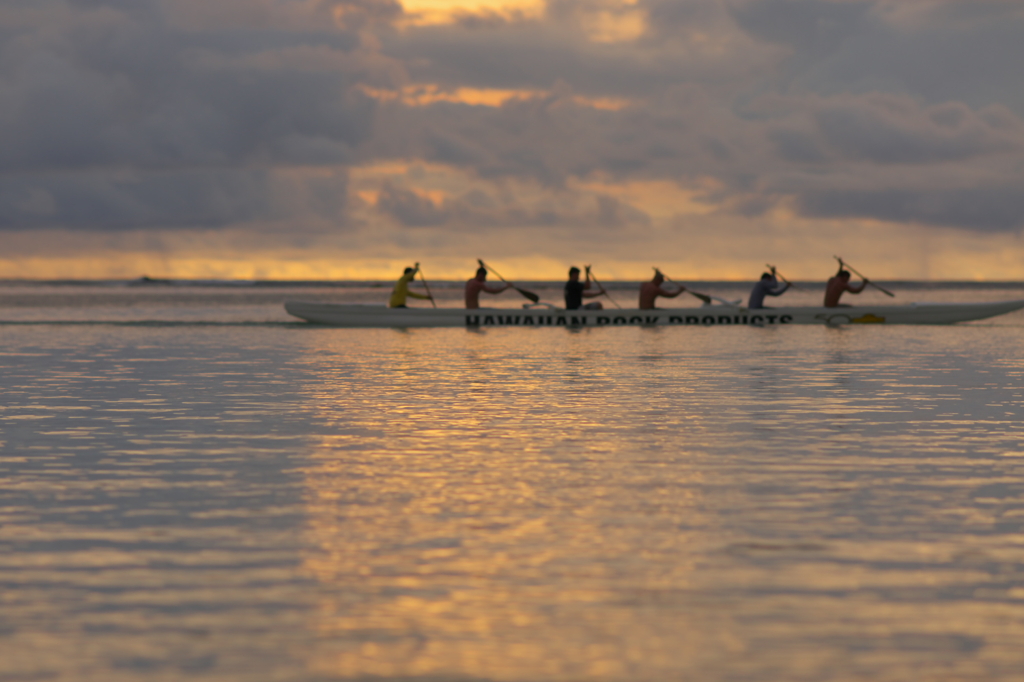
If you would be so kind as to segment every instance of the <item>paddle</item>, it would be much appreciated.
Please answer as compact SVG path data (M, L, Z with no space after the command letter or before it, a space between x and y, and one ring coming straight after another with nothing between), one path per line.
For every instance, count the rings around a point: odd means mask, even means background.
M621 307L610 295L600 283L597 279L593 274L591 270L591 265L585 266L587 275L601 288L604 294L617 308L621 309Z
M790 286L790 288L797 289L798 287L794 284L785 278L782 274L778 272L775 266L770 264L766 264L767 267L771 269L772 273L778 276L782 281Z
M733 300L732 301L716 296L699 293L687 288L686 291L703 301L705 303L710 305L712 300L731 307L740 307L741 299ZM666 280L677 286L683 287L682 285L661 273ZM656 267L655 272L660 272Z
M858 276L867 283L870 284L890 297L894 297L896 295L891 292L869 280L858 271L847 263L842 260L839 256L833 256L839 262L841 270L843 268L848 269Z
M505 280L499 273L489 266L484 263L481 259L477 259L480 267L487 269L502 281L510 285L518 292L533 303L537 303L539 300L539 296L534 293L515 286Z
M414 265L419 272L421 280L430 299L434 308L437 308L436 302L434 300L430 291L429 286L421 269L420 271L418 262Z
M692 289L686 288L686 292L696 297L705 303L711 305L712 296L693 291ZM656 274L661 274L665 280L679 287L683 287L684 286L676 282L663 273L656 267L654 267Z

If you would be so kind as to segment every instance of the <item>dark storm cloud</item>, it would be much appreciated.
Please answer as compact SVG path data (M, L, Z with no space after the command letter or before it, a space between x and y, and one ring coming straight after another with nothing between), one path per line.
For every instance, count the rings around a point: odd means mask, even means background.
M844 189L804 190L799 195L800 208L805 215L832 218L840 217L871 218L888 221L970 228L988 231L1008 231L1024 227L1024 181L1003 181L987 187L941 188L937 189L875 188L868 190Z
M338 160L368 134L373 104L350 90L360 74L344 71L347 65L358 71L357 59L351 56L359 40L346 32L293 31L246 27L195 31L168 26L154 9L119 12L107 4L87 3L98 8L80 11L56 9L43 15L55 24L26 27L5 44L2 53L3 101L9 114L0 130L0 170L50 170L124 163L143 167L185 163L233 163L276 158L289 139L318 136L341 144L334 149Z
M787 48L790 54L778 74L787 87L812 91L822 94L882 92L905 94L933 103L958 101L977 108L999 103L1024 116L1024 94L1020 64L1024 62L1024 41L1019 40L1024 27L1024 4L1003 0L738 0L732 6L738 24L751 35Z
M543 16L470 14L443 25L398 28L402 8L392 0L66 0L9 0L0 9L0 224L6 228L60 225L104 229L138 226L217 225L314 217L346 222L345 168L383 161L422 160L452 166L496 188L510 180L564 193L566 206L545 206L466 192L436 204L413 186L384 186L375 209L406 226L604 225L612 229L649 220L641 207L629 207L609 197L581 199L568 190L576 179L676 181L716 210L750 216L784 202L810 217L859 217L990 230L1019 230L1024 196L1010 180L1024 165L1024 6L996 0L643 0L631 6L612 0L551 0ZM495 107L445 102L408 104L398 95L409 85L424 85L452 93L464 88L523 90L522 96ZM330 167L330 181L298 171Z
M796 164L817 163L822 163L827 160L817 135L804 129L800 129L780 127L772 129L767 132L768 139L775 145L777 152L782 160Z
M976 112L961 103L952 103L927 108L921 107L906 99L889 96L873 96L829 103L816 113L815 119L824 139L846 158L871 161L881 164L924 164L946 161L958 161L993 153L1020 151L1024 140L1024 125L998 110Z
M751 2L735 2L731 6L737 25L750 34L764 41L784 45L793 49L793 54L803 61L814 56L820 57L833 53L842 47L843 43L865 27L869 20L870 10L878 4L869 0L851 0L844 2L824 2L820 0L759 0Z
M661 101L610 112L575 102L571 89L550 95L511 100L498 107L477 107L448 103L426 107L382 106L378 120L380 129L391 131L387 136L378 135L371 153L399 157L409 154L417 158L457 166L484 178L499 180L507 178L529 179L547 187L561 187L571 178L583 178L598 174L619 180L685 177L716 173L731 177L736 174L736 145L742 146L750 132L729 126L740 122L726 108L698 91L677 91L662 92Z
M788 199L808 217L861 217L990 230L1019 230L1024 197L999 184L976 188L1024 165L1024 131L1018 99L1024 92L1024 73L1015 66L1024 62L1024 12L1017 4L984 0L972 3L938 0L746 0L686 3L650 1L639 3L648 20L646 32L626 42L593 42L572 21L588 4L571 2L552 3L544 20L496 20L416 29L384 43L387 53L411 64L416 79L443 84L550 90L552 95L510 102L499 108L439 104L410 111L382 110L383 128L401 132L389 142L415 151L417 157L465 167L485 177L522 177L555 187L572 177L667 178L689 185L711 177L720 184L703 198L746 216ZM628 97L632 104L618 111L602 111L578 104L574 95ZM957 208L935 200L945 192L956 198ZM956 58L941 53L946 40ZM1005 61L992 61L997 53L1008 55Z
M138 173L36 174L5 179L0 185L0 228L17 229L44 227L70 227L83 229L120 230L153 227L223 227L242 223L316 217L342 224L345 217L347 183L344 177L316 177L297 180L279 172L264 170L189 169Z
M388 78L387 68L360 53L360 38L354 31L299 16L292 26L276 27L271 22L200 26L169 22L159 2L42 2L0 8L0 22L7 36L0 47L0 163L0 226L13 228L52 224L101 229L154 225L226 225L241 221L278 218L289 202L273 196L274 170L295 166L348 164L356 159L359 145L370 135L375 104L354 86ZM365 23L370 3L350 3L349 8ZM328 20L332 3L321 3L319 10Z
M1018 154L1024 150L1024 123L1003 106L992 106L979 111L955 102L926 106L907 97L874 93L870 95L807 99L801 104L799 122L791 121L768 129L768 136L783 159L796 163L839 163L868 162L882 166L896 164L927 166L950 162L960 162Z

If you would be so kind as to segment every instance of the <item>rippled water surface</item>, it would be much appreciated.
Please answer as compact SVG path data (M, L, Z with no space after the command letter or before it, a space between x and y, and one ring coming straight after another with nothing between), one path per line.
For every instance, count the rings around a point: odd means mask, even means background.
M369 300L382 292L364 289L50 287L0 286L0 680L722 680L1020 680L1024 654L1024 313L948 327L507 329L341 330L291 322L280 306L285 299ZM1020 288L914 285L906 300L987 300L1024 297ZM746 288L708 285L714 295L743 296ZM787 303L813 302L819 294L797 291ZM459 290L439 288L442 299L457 302Z

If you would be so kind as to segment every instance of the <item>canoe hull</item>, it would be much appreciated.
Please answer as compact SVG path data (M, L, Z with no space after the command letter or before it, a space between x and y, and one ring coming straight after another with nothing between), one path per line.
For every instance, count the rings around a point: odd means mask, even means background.
M796 324L840 325L853 324L947 324L989 318L1024 308L1024 300L983 303L939 304L912 304L900 306L866 306L831 308L817 307L786 307L752 310L740 307L717 305L694 308L648 310L631 309L613 310L588 310L485 308L474 310L455 308L391 308L381 305L287 302L284 307L289 314L309 322L334 326L351 327L516 327L703 326L732 325L781 326Z

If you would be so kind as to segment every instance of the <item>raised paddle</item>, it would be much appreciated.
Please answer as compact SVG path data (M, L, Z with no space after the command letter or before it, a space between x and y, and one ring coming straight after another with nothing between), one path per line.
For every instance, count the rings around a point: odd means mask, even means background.
M896 295L891 292L869 280L858 271L847 263L842 260L839 256L833 256L840 263L840 269L847 268L866 282L890 297L894 297Z
M597 279L593 274L591 270L591 265L585 266L587 275L601 288L604 294L617 308L621 309L621 307L610 295L600 283Z
M539 300L539 296L534 293L515 286L508 282L496 271L491 267L485 264L483 260L478 258L478 262L481 267L490 271L502 281L510 285L518 292L533 303L537 303Z
M429 288L429 286L421 269L420 271L418 262L414 265L419 272L421 280L430 299L434 308L437 308L436 303L433 298Z
M792 289L797 289L798 287L787 279L780 273L779 273L774 265L770 264L766 264L767 267L785 283L789 285Z

